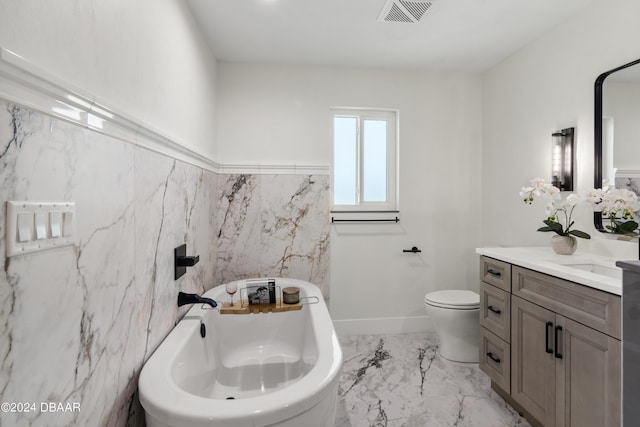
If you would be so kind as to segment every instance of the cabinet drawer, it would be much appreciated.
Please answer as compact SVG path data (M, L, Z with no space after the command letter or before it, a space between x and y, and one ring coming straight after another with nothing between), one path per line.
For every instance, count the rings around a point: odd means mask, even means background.
M621 300L619 296L615 295L555 277L513 265L513 294L613 337L620 340L621 334Z
M511 381L510 374L510 345L491 332L480 326L479 364L479 368L485 373L503 390L507 393L511 392L510 385Z
M485 283L480 283L480 325L492 332L506 342L510 342L510 294L507 292Z
M502 289L507 292L511 292L511 264L501 261L483 256L480 259L480 276L483 281Z

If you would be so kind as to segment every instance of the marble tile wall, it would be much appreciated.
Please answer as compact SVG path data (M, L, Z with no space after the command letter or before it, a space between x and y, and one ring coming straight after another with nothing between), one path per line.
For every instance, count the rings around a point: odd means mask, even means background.
M220 175L0 99L0 236L4 236L6 200L53 201L72 201L76 203L77 245L5 259L5 240L0 238L0 259L6 260L0 276L0 401L35 403L35 412L0 413L0 425L143 425L144 414L137 398L137 379L142 366L187 309L175 306L178 290L201 293L226 281L255 276L284 276L307 280L318 285L328 297L329 178L325 175ZM173 278L173 249L186 241L189 254L200 255L200 262L176 282ZM41 404L68 404L80 410L53 413L41 411Z
M630 178L623 178L617 177L615 180L615 188L622 188L630 190L639 195L640 195L640 177Z
M216 284L233 280L254 277L290 277L308 281L320 287L325 297L329 297L329 175L270 175L230 174L220 176L218 193L217 254Z
M136 397L137 379L142 365L188 308L175 306L177 291L202 292L213 286L217 255L214 251L217 175L104 135L0 100L0 236L4 236L6 200L56 201L63 200L76 202L77 245L5 259L5 240L0 239L0 257L4 264L0 274L0 402L35 403L35 412L0 413L0 425L143 425L143 413ZM189 254L200 254L200 263L175 282L173 276L173 248L186 241ZM54 413L40 410L43 403L78 404L79 410Z

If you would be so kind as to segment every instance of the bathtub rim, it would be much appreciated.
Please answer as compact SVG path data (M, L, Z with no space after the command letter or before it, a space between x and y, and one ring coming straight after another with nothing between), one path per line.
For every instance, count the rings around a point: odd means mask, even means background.
M333 324L319 289L311 283L296 279L282 278L274 278L278 282L283 283L287 286L297 286L305 290L305 294L317 296L320 300L318 304L307 304L303 309L308 309L319 357L313 368L304 376L286 388L255 397L225 401L223 406L219 405L223 400L207 398L190 393L181 388L173 379L170 368L177 359L179 352L171 349L182 348L195 333L199 334L199 326L201 319L208 315L221 315L208 309L203 309L200 304L194 305L178 323L144 365L139 380L139 398L145 412L157 419L176 422L187 420L194 425L211 425L212 419L231 425L235 422L246 425L248 419L256 426L265 426L294 417L316 406L328 393L336 389L343 362L342 353ZM224 284L205 292L204 296L221 300L225 297ZM243 286L247 280L260 280L273 278L259 278L234 281ZM269 312L249 315L268 316ZM162 372L162 375L154 375L155 371ZM287 313L273 313L283 315Z

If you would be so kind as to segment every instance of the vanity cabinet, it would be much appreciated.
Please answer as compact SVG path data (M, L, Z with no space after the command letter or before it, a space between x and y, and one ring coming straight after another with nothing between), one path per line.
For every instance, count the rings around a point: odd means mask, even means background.
M503 288L497 288L483 281L481 285L480 333L481 369L491 377L493 386L518 409L523 409L527 417L546 427L611 427L620 425L621 355L620 330L620 297L511 264L509 301L510 325L508 340L498 337L493 320L485 318L488 305L494 305L490 296L497 290L507 293ZM510 374L495 375L495 361L482 354L489 348L486 337L487 333L509 346L510 353L503 352L504 357L510 357ZM481 277L487 264L496 261L482 256L481 263ZM504 384L507 376L511 379L509 385Z

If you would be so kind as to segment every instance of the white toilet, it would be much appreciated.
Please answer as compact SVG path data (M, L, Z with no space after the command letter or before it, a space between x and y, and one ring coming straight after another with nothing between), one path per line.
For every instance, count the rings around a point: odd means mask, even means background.
M425 295L425 306L428 314L432 320L439 339L439 348L441 356L451 361L464 362L478 362L479 357L478 353L479 313L480 296L475 292L468 290L442 290L429 293Z

